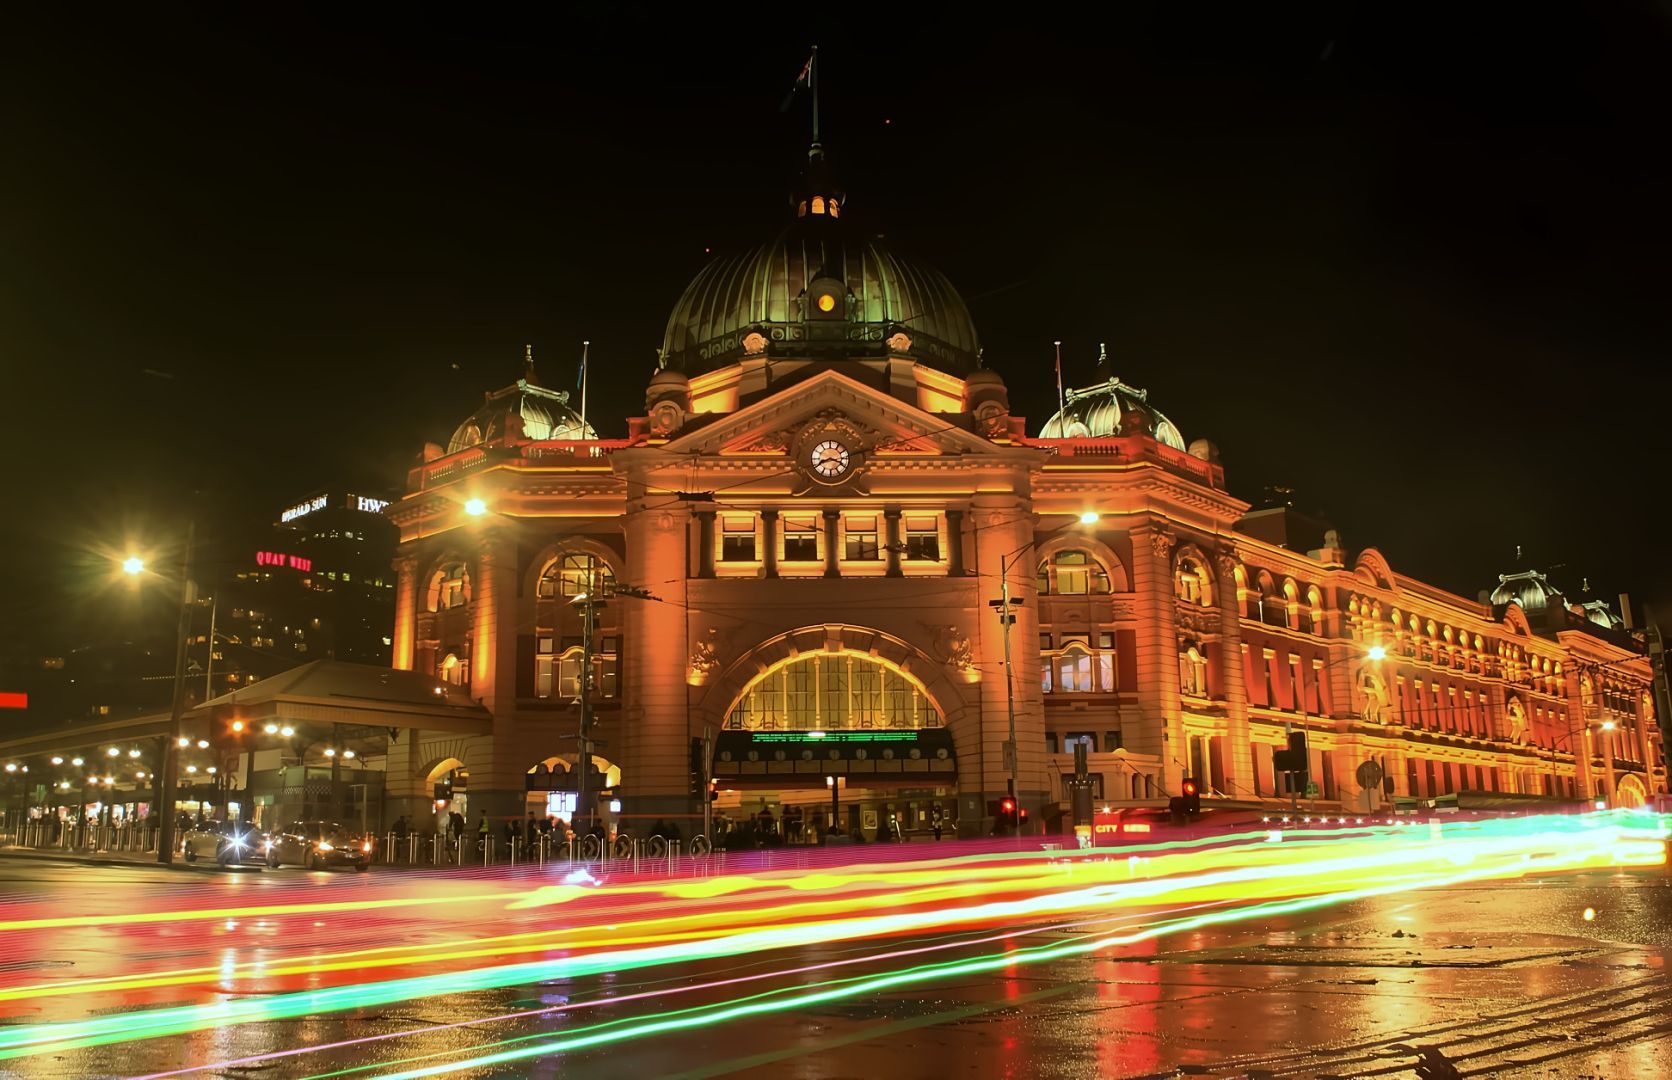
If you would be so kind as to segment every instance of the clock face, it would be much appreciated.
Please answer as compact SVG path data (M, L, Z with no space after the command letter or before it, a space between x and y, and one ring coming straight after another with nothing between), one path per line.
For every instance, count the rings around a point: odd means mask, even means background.
M816 444L811 450L810 463L813 470L820 478L833 479L840 477L848 471L851 461L850 451L841 443L833 439L826 439Z

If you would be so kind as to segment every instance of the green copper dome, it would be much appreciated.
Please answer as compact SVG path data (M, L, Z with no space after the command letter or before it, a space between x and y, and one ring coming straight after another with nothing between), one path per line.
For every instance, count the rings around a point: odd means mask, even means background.
M696 375L743 359L749 334L762 334L766 355L775 358L854 359L880 356L894 332L903 331L911 340L911 356L930 366L960 375L977 368L977 334L961 297L940 272L893 255L879 238L866 235L835 214L841 204L816 196L801 203L801 216L773 241L742 254L718 257L699 273L675 306L666 328L661 364Z

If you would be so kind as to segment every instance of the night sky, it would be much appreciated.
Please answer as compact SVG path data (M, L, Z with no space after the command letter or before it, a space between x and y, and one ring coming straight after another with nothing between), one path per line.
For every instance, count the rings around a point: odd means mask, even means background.
M804 111L778 108L812 41L821 44L826 143L855 217L946 273L968 299L987 353L1034 432L1054 408L1050 342L1062 339L1070 385L1094 382L1097 345L1185 434L1218 442L1233 491L1254 502L1274 482L1337 522L1349 548L1377 545L1398 569L1472 597L1512 566L1517 543L1567 589L1672 602L1672 569L1659 557L1672 231L1666 124L1672 34L1664 10L1629 4L1513 7L1472 22L1392 4L1277 16L1171 3L1127 6L1102 26L988 25L967 6L912 17L844 12L842 26L785 23L788 7L739 23L580 16L413 23L407 11L100 9L54 25L11 24L1 46L0 362L5 388L7 636L59 636L64 597L81 596L102 552L162 535L193 511L211 532L266 527L282 506L322 486L398 489L412 457L515 376L527 341L547 384L572 387L581 338L593 340L592 421L608 436L639 410L668 311L706 254L765 241L783 222L806 140Z

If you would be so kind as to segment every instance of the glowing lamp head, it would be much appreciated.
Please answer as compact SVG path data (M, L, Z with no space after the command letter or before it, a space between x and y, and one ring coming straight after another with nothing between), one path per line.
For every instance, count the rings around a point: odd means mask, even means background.
M18 765L14 762L8 762L5 766L5 771L9 773L14 773L18 771Z
M123 572L131 576L136 576L144 572L145 566L144 560L137 556L129 556L122 561L121 566Z
M280 732L281 736L288 738L293 736L295 733L294 727L287 725L280 727Z
M178 738L177 745L182 748L188 747L190 744L190 739L183 736Z
M279 730L279 725L272 723L268 723L263 728L264 732L269 735L277 734Z
M194 765L189 765L187 768L187 772L191 774L195 774L199 771L198 766Z
M1081 513L1079 517L1080 524L1085 525L1090 525L1097 524L1100 520L1100 514L1095 511L1088 510Z
M122 752L116 747L111 747L107 749L107 755L111 757L117 757Z
M55 755L51 759L51 763L54 765L61 765L64 761L64 757Z
M128 752L128 756L133 759L138 759L141 755L141 751L137 748L131 748Z
M1384 647L1379 645L1374 645L1369 648L1367 652L1368 659L1375 661L1380 661L1386 658L1386 651Z
M236 733L241 733L245 728L244 722L240 720L234 720L231 724L231 730Z
M71 764L76 767L81 767L84 763L84 758L78 756L71 759Z
M333 747L326 747L323 754L327 757L335 757L337 754L337 750Z
M478 497L469 499L464 504L464 510L467 515L475 517L480 516L486 513L487 506L484 500Z
M1599 728L1604 732L1616 730L1616 722L1610 719L1602 721Z
M207 740L199 739L196 744L199 749L206 749L210 746Z

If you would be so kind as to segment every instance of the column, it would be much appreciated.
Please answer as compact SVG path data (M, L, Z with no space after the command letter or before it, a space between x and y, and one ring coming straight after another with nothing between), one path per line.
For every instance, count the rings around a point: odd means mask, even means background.
M1220 688L1224 699L1227 725L1227 742L1224 764L1225 790L1239 798L1254 797L1250 734L1244 662L1240 633L1240 607L1234 575L1237 559L1233 551L1220 552L1215 561L1218 574L1215 590L1220 618L1218 651Z
M698 541L698 563L695 577L712 579L715 575L715 511L711 509L695 510L694 521L699 532ZM652 580L640 576L639 580Z
M1136 630L1138 653L1136 658L1138 702L1142 719L1136 739L1127 738L1127 745L1138 752L1157 755L1163 763L1163 794L1177 794L1184 769L1184 747L1181 711L1177 621L1170 559L1176 539L1160 520L1153 519L1131 531L1133 590L1140 618Z
M392 667L399 670L412 670L414 663L417 608L417 555L413 550L397 555L392 564L397 574L393 644Z
M946 510L948 546L948 577L960 577L964 576L963 527L963 511L954 509Z
M824 575L827 579L840 577L839 563L840 517L839 511L833 508L826 508L823 512L826 554Z
M979 661L981 714L979 788L984 799L996 799L1005 792L1011 775L1004 758L1004 746L1010 734L1006 678L1013 679L1016 738L1017 793L1035 823L1039 820L1041 803L1055 801L1044 748L1044 710L1039 668L1038 619L1030 505L1014 495L978 496L972 506L975 568L982 576L976 594L977 645ZM1004 662L1004 624L990 602L1001 595L999 576L1001 561L1005 562L1015 623L1010 627L1011 665L1007 672ZM978 770L966 766L960 750L960 793L966 805Z
M524 761L525 752L518 737L515 696L518 553L516 541L507 529L488 526L480 537L473 587L473 635L471 653L471 695L493 714L491 748L484 756L486 768L471 762L471 810L485 810L492 819L521 814L524 806L523 774L533 761Z
M626 535L625 580L658 582L656 592L666 603L618 600L623 634L621 686L622 706L620 725L602 736L613 744L604 754L621 765L624 812L679 819L682 832L689 837L693 811L687 783L689 727L686 678L689 670L688 583L682 575L669 580L667 568L679 565L692 519L706 536L713 537L713 511L690 514L635 485L623 520Z
M885 528L885 547L887 558L886 577L902 577L901 562L901 510L895 506L884 510Z
M778 534L779 511L775 509L762 509L761 514L764 550L762 554L764 575L768 579L778 577Z

